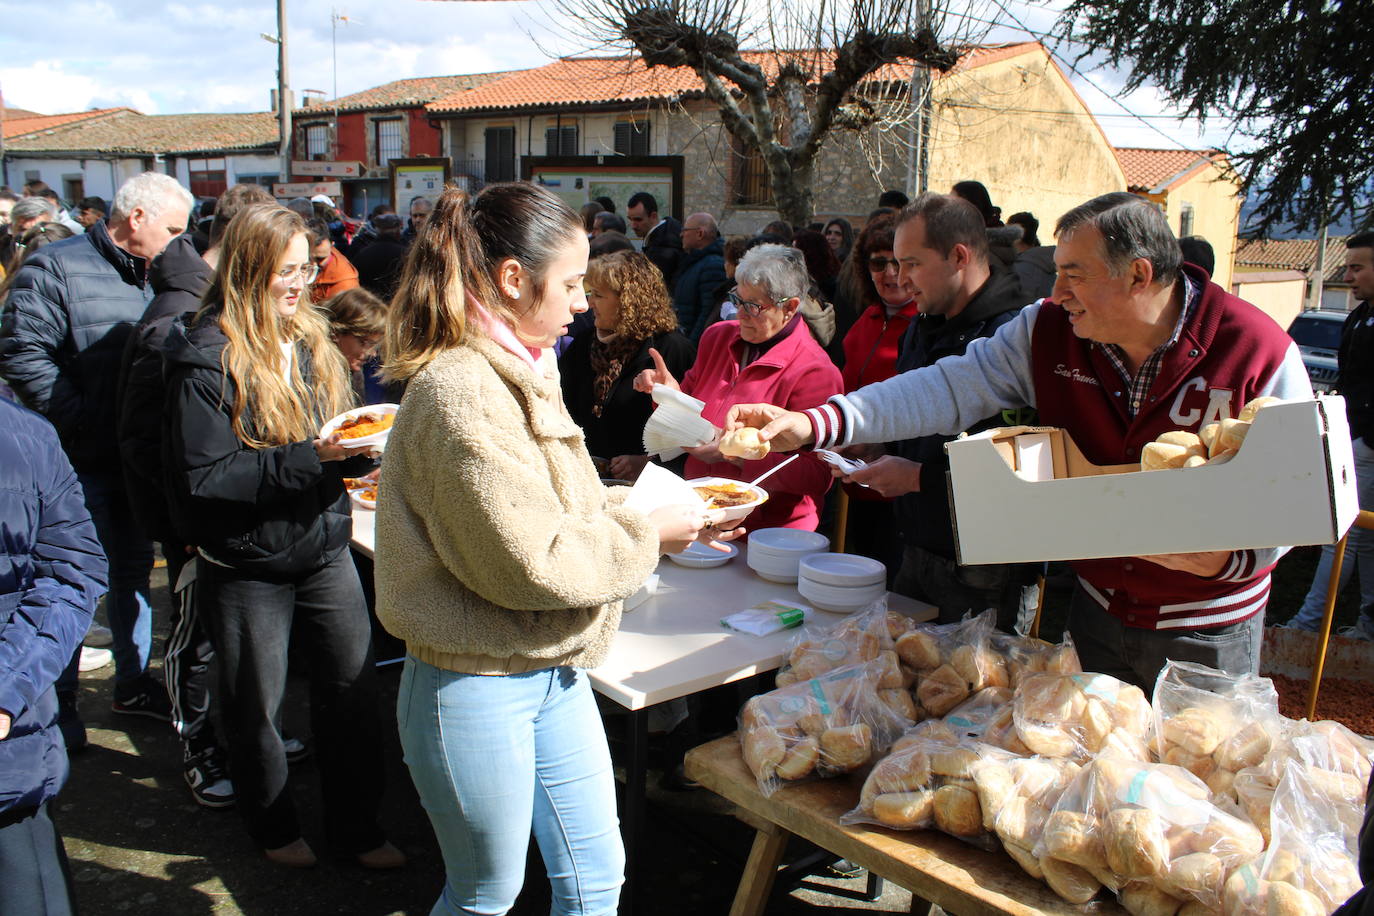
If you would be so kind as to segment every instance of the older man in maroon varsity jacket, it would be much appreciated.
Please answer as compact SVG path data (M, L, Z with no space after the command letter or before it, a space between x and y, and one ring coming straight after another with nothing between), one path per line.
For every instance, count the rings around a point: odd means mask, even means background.
M1138 462L1142 447L1167 430L1197 430L1211 421L1234 416L1254 397L1311 398L1311 388L1295 344L1267 315L1212 283L1203 269L1182 263L1178 246L1160 209L1129 193L1099 196L1064 215L1057 224L1056 283L1051 297L1027 308L990 338L971 343L966 353L829 400L826 404L799 414L768 405L739 405L726 424L759 426L775 448L825 447L955 433L1005 407L1033 404L1045 424L1065 427L1089 460L1101 464ZM1284 548L1120 558L1074 562L1078 582L1068 623L1085 669L1111 674L1149 690L1166 659L1194 661L1237 673L1257 670L1270 571Z

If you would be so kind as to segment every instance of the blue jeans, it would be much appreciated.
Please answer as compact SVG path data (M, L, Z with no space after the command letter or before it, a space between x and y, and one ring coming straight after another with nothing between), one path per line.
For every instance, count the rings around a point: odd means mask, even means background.
M1338 591L1344 589L1352 574L1358 569L1360 584L1360 613L1367 618L1374 619L1374 531L1351 527L1346 552L1341 568ZM1331 567L1334 560L1335 545L1322 545L1319 562L1308 592L1298 613L1288 621L1288 626L1313 631L1317 630L1323 617ZM1360 509L1374 510L1374 450L1360 438L1353 441L1354 466Z
M109 566L109 590L104 600L113 640L117 699L125 699L148 668L152 639L152 610L150 602L150 578L154 557L153 543L137 524L120 473L79 473L78 477L99 540L106 553ZM75 690L75 665L58 682L58 690Z
M604 731L586 673L566 666L507 676L479 676L446 671L407 656L400 684L397 715L405 760L438 839L446 866L446 884L431 916L504 914L513 906L523 882L529 836L533 828L553 889L552 913L606 916L616 913L625 860L619 832L613 776Z

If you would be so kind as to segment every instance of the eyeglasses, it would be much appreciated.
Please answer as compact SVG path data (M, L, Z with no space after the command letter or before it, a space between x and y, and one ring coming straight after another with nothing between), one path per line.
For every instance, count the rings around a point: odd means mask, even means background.
M869 270L874 273L880 273L884 272L890 267L894 269L900 269L899 260L880 257L870 257L867 262Z
M770 307L780 306L793 297L783 297L775 300L771 303L762 305L743 299L736 290L732 290L727 293L727 299L739 312L753 319Z
M318 276L320 268L317 264L307 263L294 268L288 268L276 272L276 277L286 285L290 284L299 277L304 284L308 285L314 282Z

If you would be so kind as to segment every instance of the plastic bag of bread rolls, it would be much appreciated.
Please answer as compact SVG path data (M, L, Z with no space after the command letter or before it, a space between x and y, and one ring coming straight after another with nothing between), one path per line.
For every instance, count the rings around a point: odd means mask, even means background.
M1005 659L1010 688L1016 689L1027 678L1033 675L1045 673L1063 674L1080 673L1082 669L1071 639L1066 632L1063 642L1057 645L1032 637L993 632L990 638L991 648Z
M1215 799L1236 802L1235 779L1241 770L1261 764L1286 733L1278 707L1278 696L1271 680L1249 674L1234 676L1203 665L1170 661L1161 671L1156 682L1153 705L1155 750L1160 761L1184 767L1206 783Z
M995 611L990 609L974 617L952 624L917 624L896 640L895 648L902 665L914 675L913 695L919 719L944 716L974 693L988 687L1010 687L1010 676L1003 656L993 649L991 639L995 629Z
M757 779L761 793L769 796L784 783L814 777L826 777L857 770L882 754L911 722L895 712L877 696L885 668L880 659L861 664L841 667L812 678L751 698L741 710L739 731L745 763Z
M1033 852L1054 807L1065 790L1072 784L1081 767L1065 758L1034 757L997 759L989 757L975 768L974 777L984 814L1008 854L1032 877L1043 880L1044 872Z
M776 677L776 686L781 687L811 679L836 668L881 659L888 670L880 689L903 688L911 683L900 671L887 620L886 599L881 599L863 610L847 616L832 624L814 624L803 628L791 640L786 658Z
M935 829L985 849L995 849L997 843L981 800L974 773L985 761L1011 759L1007 753L970 740L948 741L941 737L918 737L899 741L890 753L876 764L865 781L858 805L839 819L844 824L869 823L905 830Z
M1273 837L1265 853L1232 871L1224 885L1222 912L1236 916L1324 916L1339 907L1362 886L1357 864L1358 850L1357 837L1350 834L1339 807L1309 779L1310 768L1291 759L1284 763L1284 775L1274 792L1271 817Z
M1271 836L1270 816L1275 792L1286 771L1287 762L1294 761L1303 766L1314 789L1332 801L1351 833L1358 832L1364 807L1374 742L1357 735L1341 724L1329 721L1285 720L1285 735L1262 762L1237 773L1233 788L1243 810L1268 840Z
M1083 761L1109 746L1145 760L1144 743L1151 729L1152 711L1141 690L1108 675L1079 673L1034 675L1026 679L1017 690L1013 706L1013 720L1019 740L1032 752L1043 756L1072 758Z
M1230 871L1262 852L1263 839L1253 825L1210 802L1206 784L1178 766L1141 762L1107 751L1086 765L1056 804L1033 851L1043 866L1047 858L1075 865L1118 894L1123 905L1133 912L1175 912L1191 900L1214 912L1219 908L1225 879Z

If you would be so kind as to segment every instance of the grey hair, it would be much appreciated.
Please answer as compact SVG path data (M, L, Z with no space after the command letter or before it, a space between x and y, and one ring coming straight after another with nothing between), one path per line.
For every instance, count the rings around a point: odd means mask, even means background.
M719 227L713 215L707 212L695 213L688 217L688 221L696 221L707 236L713 241L720 236Z
M1134 260L1144 258L1152 264L1155 283L1173 283L1179 275L1183 259L1178 242L1173 234L1161 209L1146 200L1128 192L1112 192L1092 199L1065 213L1057 222L1055 232L1057 238L1069 235L1086 226L1094 227L1102 237L1104 259L1115 277L1124 275Z
M125 181L116 192L112 206L111 221L125 219L136 209L141 209L150 217L158 217L169 204L180 201L189 213L195 202L190 192L173 177L158 172L144 172Z
M795 297L803 299L808 296L812 281L805 264L804 255L798 249L778 244L761 244L747 251L737 265L735 276L736 283L762 287L767 291L770 298L775 300Z
M53 204L44 198L32 197L24 197L14 204L10 214L10 221L14 224L39 217L46 217L50 220L56 218L57 211Z

